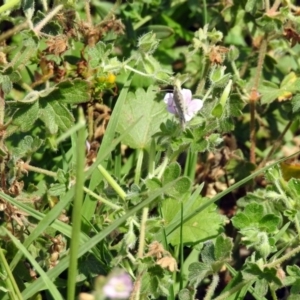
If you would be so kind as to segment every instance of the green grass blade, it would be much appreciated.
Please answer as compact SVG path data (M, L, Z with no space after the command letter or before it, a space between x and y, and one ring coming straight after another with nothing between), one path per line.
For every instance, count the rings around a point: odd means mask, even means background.
M299 154L300 152L300 151L297 152L287 157L281 159L255 172L245 178L234 184L224 191L218 194L214 197L206 202L205 204L201 205L198 209L191 213L184 216L183 221L184 222L185 222L197 215L197 214L205 209L209 206L217 201L232 191L236 189L247 182L256 177L268 169L276 165L281 162L293 157ZM167 235L171 234L171 233L179 227L181 223L181 219L179 217L177 220L168 225L165 229ZM161 231L157 236L157 238L159 242L163 240L163 235Z
M113 231L122 225L128 218L132 216L145 207L151 204L154 200L173 186L178 182L179 178L169 183L162 188L150 194L152 195L146 199L142 202L137 205L126 214L120 218L114 221L114 222L92 238L85 244L80 246L78 253L78 257L82 256L89 251L106 237ZM39 278L24 290L22 293L23 298L27 299L32 296L37 292L46 288L45 284L41 278ZM52 269L47 272L48 277L52 280L54 279L65 270L69 267L69 257L65 257Z
M76 176L75 191L75 195L72 214L72 235L70 249L70 264L68 272L67 297L68 300L72 300L75 299L75 293L78 261L77 263L77 255L80 242L81 216L81 210L84 192L83 190L84 182L85 150L85 126L82 126L78 132L77 146L76 165ZM79 123L85 124L85 121L82 109L79 109Z
M114 108L106 131L102 141L101 146L98 152L97 160L102 158L108 151L111 147L114 140L119 116L122 112L122 107L125 102L128 91L131 83L131 79L128 79L124 85ZM82 213L83 219L90 220L92 217L96 207L97 202L88 195L85 198L82 209ZM89 186L90 190L94 191L95 187L102 181L102 177L98 171L93 172ZM82 230L87 233L89 229L88 223L83 222ZM102 166L106 169L106 163L102 161Z
M8 290L7 295L9 295L10 299L14 300L22 300L22 297L17 284L12 273L10 268L8 264L4 254L4 250L0 248L0 272L4 275L5 273L6 277L4 280L6 285L5 288Z
M19 240L14 237L7 229L3 227L3 229L5 232L10 238L15 245L24 255L29 261L38 274L40 275L40 279L44 284L55 300L63 300L62 296L61 295L52 281L52 280L49 279L47 275L36 261L34 258L22 244Z

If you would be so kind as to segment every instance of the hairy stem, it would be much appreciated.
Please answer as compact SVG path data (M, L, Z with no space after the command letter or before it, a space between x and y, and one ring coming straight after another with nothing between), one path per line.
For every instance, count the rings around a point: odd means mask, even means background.
M267 35L265 35L262 41L260 48L257 67L256 74L253 87L251 91L249 99L250 111L250 162L254 164L256 163L256 156L255 152L256 148L256 132L255 119L256 107L256 103L259 98L258 89L258 87L262 73L264 59L265 57L267 46Z
M289 129L291 126L293 122L293 120L290 120L286 126L283 131L277 139L273 144L273 145L269 152L266 156L262 161L259 166L260 168L264 167L267 162L272 156L274 153L278 148L281 144L284 137L286 133Z

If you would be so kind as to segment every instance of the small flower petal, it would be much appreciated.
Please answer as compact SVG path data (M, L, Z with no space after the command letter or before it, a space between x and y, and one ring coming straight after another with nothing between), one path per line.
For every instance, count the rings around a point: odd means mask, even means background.
M198 112L199 111L200 111L203 106L203 101L199 99L193 99L189 104L187 107L187 111L185 115L185 117L186 121L190 121Z
M191 90L187 89L181 89L181 91L185 104L186 111L184 115L184 120L187 122L191 120L203 106L203 101L199 99L192 99L192 95ZM178 114L174 100L174 96L173 93L167 93L164 98L164 101L167 105L167 110L171 113L177 115L179 115Z
M187 89L181 89L181 92L185 100L186 104L187 107L192 100L192 95L191 90Z
M133 288L133 286L131 278L129 274L125 273L121 273L110 278L106 285L103 288L103 293L104 293L106 297L116 299L125 299L129 298L130 295Z
M164 98L164 101L167 105L167 109L170 113L174 114L178 114L177 113L173 97L173 93L167 93Z

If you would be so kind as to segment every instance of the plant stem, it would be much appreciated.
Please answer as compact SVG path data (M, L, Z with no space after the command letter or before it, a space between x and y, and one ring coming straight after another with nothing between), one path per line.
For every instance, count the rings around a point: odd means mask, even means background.
M262 73L264 59L265 57L267 46L267 35L265 35L262 41L260 48L257 67L256 74L254 81L254 84L250 94L249 100L250 110L250 162L254 164L256 163L256 156L255 152L256 148L256 128L255 123L256 103L259 98L259 95L257 91Z
M49 12L43 20L37 24L37 26L32 30L34 31L36 35L38 35L44 26L65 6L62 5L57 5L53 10Z
M144 254L145 240L146 224L148 217L149 208L148 207L144 207L146 208L143 208L142 217L140 227L139 243L138 254L137 253L138 258L142 258Z
M35 172L46 175L51 177L55 177L58 175L54 172L50 171L36 167L30 165L26 163L23 163L22 168L22 169Z
M204 300L208 300L212 299L212 297L218 284L219 280L219 276L218 274L214 274L212 280L212 281L210 285L207 290L207 292L205 296Z
M12 273L10 268L8 264L4 254L4 250L0 248L0 267L2 264L2 268L0 270L2 273L3 274L5 272L7 276L6 280L5 278L6 286L7 290L10 295L10 299L22 300L22 297L17 284Z
M283 131L277 139L273 144L273 145L269 152L266 156L262 161L259 166L260 168L265 166L265 165L270 158L281 144L284 136L291 126L293 122L293 120L290 120L286 126Z
M265 265L264 264L264 268L268 267L269 268L274 268L279 265L280 265L285 261L289 259L293 256L299 252L300 252L300 246L299 246L294 249L290 251L284 255L280 258Z
M102 175L107 181L110 185L120 197L123 200L125 200L126 196L126 193L124 191L114 179L107 171L107 170L100 165L98 165L98 169Z
M85 8L86 18L89 25L92 25L92 20L90 10L90 2L89 0L85 0Z
M120 210L123 208L105 199L99 195L98 195L89 189L85 187L83 187L84 192L87 194L88 194L102 203L106 205L115 210Z
M1 42L8 39L10 37L14 35L24 29L28 27L29 25L27 21L26 21L22 23L18 25L17 25L11 29L10 29L6 31L0 35L0 42Z
M270 287L270 289L271 295L273 300L277 300L278 299L274 289Z
M78 271L77 270L78 260L77 262L78 251L80 244L81 217L81 211L84 193L83 189L85 178L84 174L85 158L85 126L82 126L78 132L77 145L76 174L75 195L72 214L72 232L70 250L70 263L68 271L67 298L69 300L75 299L76 279ZM85 120L82 108L79 108L79 124L85 124Z
M18 0L11 0L9 1L0 7L0 13L2 13L8 10L10 10L15 6L17 5L22 1Z
M221 295L213 299L216 300L223 300L227 299L227 298L243 288L246 285L250 283L250 281L243 281L241 282L232 288Z
M280 0L275 0L275 1L272 6L270 10L270 12L276 12L278 9L282 1ZM268 13L267 9L266 10Z
M143 161L144 153L143 149L138 149L138 158L136 167L135 171L135 175L134 182L137 186L138 185L140 180L141 175L142 163Z

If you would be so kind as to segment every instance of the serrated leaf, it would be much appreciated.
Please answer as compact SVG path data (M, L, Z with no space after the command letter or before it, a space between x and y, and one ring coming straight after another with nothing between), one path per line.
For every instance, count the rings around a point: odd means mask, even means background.
M74 120L73 116L64 104L60 103L57 101L49 101L51 102L44 103L39 111L39 117L45 124L50 133L53 134L57 133L58 129L62 130L60 131L65 131L69 129L73 124Z
M269 287L268 282L264 279L260 280L257 280L255 283L255 288L254 286L255 293L261 297L264 297L265 296L267 292Z
M132 124L139 120L136 126L126 135L122 141L125 144L134 149L144 149L149 147L151 141L151 137L157 132L159 131L160 124L166 120L168 116L165 103L162 101L157 102L155 99L156 95L153 89L155 88L151 85L146 92L144 89L139 88L135 94L129 93L125 102L123 112L118 122L117 130L120 134L124 134L126 129Z
M151 191L152 190L154 191L155 190L162 187L162 185L159 179L155 178L151 178L153 179L146 179L145 182L146 187Z
M194 299L193 295L189 290L185 288L185 289L180 290L180 293L179 291L178 296L179 300L192 300Z
M291 276L295 277L299 277L300 280L300 268L298 266L294 265L292 266L287 266L287 270L286 268L288 274Z
M182 177L181 179L177 181L176 185L175 185L167 191L167 194L172 197L176 199L180 200L185 197L186 194L189 193L190 189L192 185L190 178L186 177Z
M282 81L279 88L277 85L276 85L270 82L264 82L262 87L261 85L258 90L262 94L262 98L261 100L262 104L270 103L276 99L278 99L278 101L283 101L291 99L294 93L298 92L300 89L300 80L294 72L292 72L285 76L285 77Z
M49 196L59 196L63 195L66 191L66 185L64 184L60 184L61 183L57 184L54 184L49 188L47 193L48 193Z
M291 294L297 295L297 299L299 299L300 287L300 279L296 279L291 288ZM289 297L288 299L290 299Z
M239 213L231 219L231 221L236 228L239 229L241 229L250 226L252 222L251 221L245 214L240 212L241 213Z
M259 221L263 216L263 206L259 204L255 203L251 203L245 207L244 214L254 223Z
M275 283L280 286L282 285L281 281L280 280L277 276L277 272L275 268L265 268L262 270L259 268L257 264L248 262L248 263L245 269L245 272L253 275L259 279L259 280L264 279L269 283Z
M263 84L259 86L258 90L261 95L262 95L261 99L261 103L264 104L270 103L276 99L278 97L280 89L279 89L278 85L277 85L274 83L266 81L263 81Z
M191 264L188 269L189 271L188 279L189 279L191 285L192 285L195 287L197 287L202 280L207 276L207 274L211 273L211 269L210 266L200 262L195 262Z
M25 156L30 155L34 153L39 149L43 142L42 140L36 137L29 136L25 136L23 140L20 141L17 148L13 150L13 153L16 157L21 158Z
M263 216L261 220L259 222L260 228L265 231L270 233L274 232L277 228L279 224L280 220L281 219L277 216L273 214L268 214L264 216Z
M166 169L163 175L163 183L166 184L176 179L180 176L181 170L181 169L180 165L176 162L170 164Z
M214 245L212 241L207 241L209 242L206 242L202 251L201 252L201 258L204 264L211 266L215 261L214 249Z
M13 125L17 126L20 131L25 132L30 130L33 126L38 116L39 107L39 103L35 102L34 104L29 105L25 105L18 109L16 113L14 114L12 124Z
M3 75L1 79L1 83L2 89L4 93L4 94L8 94L11 90L12 88L12 84L11 80L8 75Z
M223 234L222 234L218 236L215 242L214 253L215 259L218 261L226 261L231 259L231 254L233 246L232 239L228 237L227 237Z
M88 102L90 100L89 91L89 87L87 82L83 80L77 79L73 80L69 80L59 83L52 92L40 100L44 102L54 101L53 100L60 102L58 103L72 104L76 104Z
M182 236L182 240L183 244L194 243L200 241L205 241L214 237L220 233L224 219L221 215L217 213L215 205L211 205L202 211L192 218L187 221L183 224L183 229L184 235ZM163 200L162 205L162 211L165 222L167 226L177 214L181 212L181 203L171 198ZM196 210L199 206L203 204L206 200L199 195L188 208L185 208L186 201L184 201L183 206L183 214L186 215ZM172 244L177 246L180 242L180 228L176 228L168 237L168 241Z
M292 103L292 107L293 113L299 112L300 108L300 94L297 94L293 96L291 103Z

